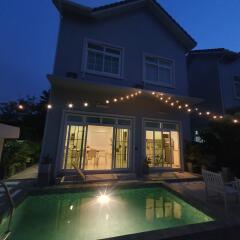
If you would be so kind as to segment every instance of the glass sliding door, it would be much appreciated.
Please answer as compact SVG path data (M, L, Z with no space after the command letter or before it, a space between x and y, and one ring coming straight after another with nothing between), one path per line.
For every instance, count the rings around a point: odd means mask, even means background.
M129 129L125 128L115 128L114 131L114 138L115 142L114 147L114 168L126 168L128 167L129 149Z
M108 170L112 168L112 152L113 132L113 128L114 127L89 125L87 135L86 154L84 168L86 170Z
M148 160L150 167L157 167L176 168L180 168L180 150L179 135L178 126L175 124L164 124L162 125L171 128L176 128L173 130L161 129L162 124L150 123L152 128L156 124L157 129L145 129L145 149L146 157ZM145 126L150 124L148 121L147 124L145 122Z
M84 156L85 145L86 135L86 129L87 127L82 125L78 125L68 124L66 127L65 139L64 150L64 154L63 169L74 169L73 165L71 164L75 163L79 168L83 168L82 167Z
M121 119L109 117L74 115L69 115L67 118L67 123L64 130L65 132L63 144L63 158L62 169L70 170L74 169L73 164L77 165L80 169L93 171L102 170L126 169L129 168L130 142L131 120L127 119Z

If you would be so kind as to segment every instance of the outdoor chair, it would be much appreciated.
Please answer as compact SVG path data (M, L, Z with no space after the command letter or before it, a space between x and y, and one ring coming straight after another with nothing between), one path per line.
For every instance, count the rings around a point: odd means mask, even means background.
M210 191L211 192L212 192L223 197L224 201L225 207L227 207L227 197L233 195L237 198L238 197L238 193L235 188L232 187L224 183L223 178L221 173L217 173L209 171L203 169L202 172L203 179L205 183L205 187L206 197L208 199Z

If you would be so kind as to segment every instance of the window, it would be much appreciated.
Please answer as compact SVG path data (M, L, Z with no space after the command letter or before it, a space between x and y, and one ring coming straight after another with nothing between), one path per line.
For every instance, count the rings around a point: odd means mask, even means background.
M173 87L173 74L174 66L173 61L153 56L144 56L144 81L147 82L158 85Z
M234 87L235 97L240 99L240 76L234 76Z
M122 57L122 49L108 46L106 45L93 42L87 42L87 50L86 69L87 71L97 73L101 73L105 75L117 76L119 77L123 74L121 73Z

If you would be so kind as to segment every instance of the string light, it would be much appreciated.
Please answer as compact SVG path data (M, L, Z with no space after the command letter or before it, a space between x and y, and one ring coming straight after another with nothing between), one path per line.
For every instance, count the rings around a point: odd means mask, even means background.
M212 114L208 111L205 113L208 115Z
M174 106L174 103L172 101L171 106Z
M195 111L198 111L198 108L195 108Z
M88 107L88 103L86 101L84 104L84 107Z
M141 94L143 92L139 90L138 93Z
M109 100L104 101L107 103L105 104L109 104Z
M215 115L214 114L213 119L216 119L218 117Z
M129 99L129 96L127 94L126 98Z
M18 109L23 110L23 108L24 108L22 104L19 104L18 107Z
M155 92L152 92L152 95L155 95Z
M122 102L124 98L122 97L120 99Z
M233 119L233 121L234 123L238 123L238 120L237 119Z
M190 108L186 111L191 112L192 110Z
M221 119L223 119L223 116L221 115L218 117Z
M202 112L199 112L198 115L202 115Z
M71 103L69 103L68 106L68 108L73 108L73 104Z
M186 109L189 105L187 104L185 104Z
M117 102L117 100L118 99L114 98L114 102Z
M48 104L47 107L48 109L52 109L52 105L50 104Z
M183 106L179 105L178 108L181 109L182 107Z

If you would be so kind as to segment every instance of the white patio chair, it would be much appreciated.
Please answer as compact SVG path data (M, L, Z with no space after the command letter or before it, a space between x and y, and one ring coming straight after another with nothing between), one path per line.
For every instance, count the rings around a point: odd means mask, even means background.
M217 173L209 171L203 169L202 172L202 174L205 184L206 197L208 198L209 197L209 193L212 192L217 194L223 197L224 201L225 207L227 207L227 196L231 195L235 195L237 198L238 196L236 189L228 185L225 185L221 173Z
M238 200L240 203L240 179L239 179L235 177L233 184L234 189L237 191L238 195Z

